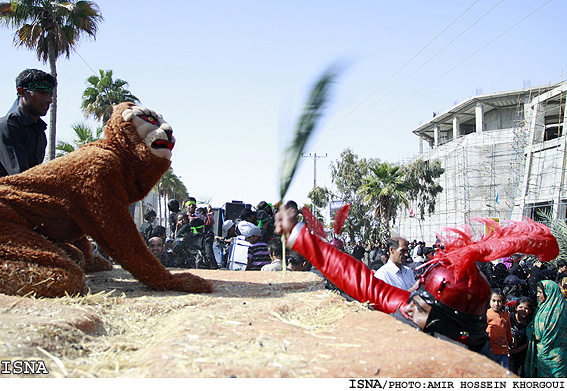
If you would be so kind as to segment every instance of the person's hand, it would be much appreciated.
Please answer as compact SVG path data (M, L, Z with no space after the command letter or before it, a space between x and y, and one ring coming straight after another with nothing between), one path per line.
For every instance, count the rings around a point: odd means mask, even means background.
M297 215L298 213L296 209L292 208L282 205L276 214L275 219L275 228L274 233L278 235L290 236L289 235L297 223L298 221Z
M413 292L418 289L420 284L420 280L418 279L410 289L407 291L412 292Z

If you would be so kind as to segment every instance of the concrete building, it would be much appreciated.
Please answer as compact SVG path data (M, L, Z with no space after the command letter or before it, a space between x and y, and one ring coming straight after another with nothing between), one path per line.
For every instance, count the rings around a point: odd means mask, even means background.
M519 90L475 96L430 120L412 131L419 137L419 155L414 159L439 160L446 171L438 181L444 189L436 201L436 213L422 220L417 216L410 216L411 207L400 211L394 229L409 239L423 239L429 244L435 241L435 233L448 226L463 225L476 216L495 218L500 220L521 219L525 216L538 220L539 211L550 213L555 217L567 218L567 194L565 190L567 159L567 136L563 130L566 123L565 106L567 81L552 85L526 88Z

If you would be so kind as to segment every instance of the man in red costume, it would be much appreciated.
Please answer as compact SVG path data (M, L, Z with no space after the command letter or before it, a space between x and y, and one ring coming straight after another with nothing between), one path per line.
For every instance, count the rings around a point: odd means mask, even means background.
M487 278L477 269L476 262L487 262L519 252L536 255L543 261L553 260L559 252L557 241L546 226L532 221L512 222L510 226L503 228L490 219L476 219L488 226L488 234L474 242L469 227L446 229L456 236L451 239L441 239L445 249L439 251L423 267L419 287L412 293L390 285L374 277L374 273L363 264L312 234L305 224L298 222L296 209L281 206L275 218L275 234L288 236L287 246L302 255L330 281L347 294L360 302L367 302L376 309L394 316L432 335L461 343L472 351L491 356L486 329L486 316L491 290Z

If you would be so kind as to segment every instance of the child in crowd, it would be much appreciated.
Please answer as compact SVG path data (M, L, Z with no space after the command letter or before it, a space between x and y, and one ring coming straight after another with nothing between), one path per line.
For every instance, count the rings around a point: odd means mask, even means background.
M511 331L510 314L504 309L505 303L505 297L501 291L496 290L492 292L490 299L490 307L487 311L487 331L489 335L492 350L497 359L496 361L501 365L507 369L509 369L509 347L513 342Z
M525 377L525 370L524 365L526 357L528 342L526 330L533 316L533 305L527 297L521 297L515 301L514 310L510 315L512 336L514 337L514 346L510 350L510 368L513 372L522 377Z

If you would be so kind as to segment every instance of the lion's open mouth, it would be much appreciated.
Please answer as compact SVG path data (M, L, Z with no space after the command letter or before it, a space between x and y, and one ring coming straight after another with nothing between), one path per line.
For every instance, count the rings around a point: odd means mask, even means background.
M171 151L173 149L174 145L174 143L167 140L159 139L152 143L152 147L155 149L167 149Z

